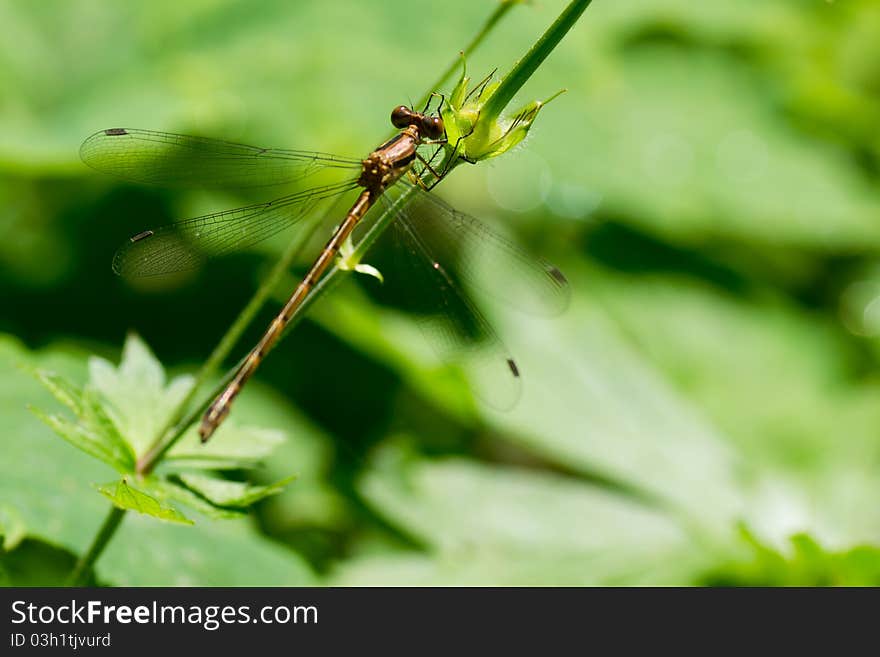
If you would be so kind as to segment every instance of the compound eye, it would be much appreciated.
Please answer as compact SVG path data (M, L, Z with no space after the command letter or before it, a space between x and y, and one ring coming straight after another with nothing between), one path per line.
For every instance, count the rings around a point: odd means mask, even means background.
M405 106L401 105L394 109L391 114L391 122L394 127L400 129L404 128L411 124L412 120L412 112Z
M442 119L438 117L425 117L422 123L422 129L426 136L431 139L440 139L444 133L444 127Z

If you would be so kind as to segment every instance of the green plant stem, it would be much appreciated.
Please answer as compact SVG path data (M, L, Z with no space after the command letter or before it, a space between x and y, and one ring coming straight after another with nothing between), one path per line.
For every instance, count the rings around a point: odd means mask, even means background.
M502 0L499 5L486 21L470 42L462 49L461 54L467 57L482 43L499 21L516 5L522 3L517 0ZM432 93L440 89L461 65L461 59L457 57L429 88L416 107L420 107L425 104Z
M102 553L121 522L125 514L125 510L112 506L102 525L86 553L78 560L67 581L67 586L80 586L85 584L87 576L93 565Z
M525 55L519 60L505 77L483 107L481 113L490 119L499 116L520 89L540 65L558 44L590 4L592 0L573 0Z

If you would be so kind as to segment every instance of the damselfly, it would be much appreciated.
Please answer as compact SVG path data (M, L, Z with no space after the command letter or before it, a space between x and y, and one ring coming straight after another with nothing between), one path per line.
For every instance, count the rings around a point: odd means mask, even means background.
M433 174L432 187L446 171L436 171L419 147L445 144L445 130L441 116L400 106L391 113L391 122L400 132L361 160L316 152L261 148L211 139L144 130L117 128L103 130L89 137L81 147L81 158L91 167L131 181L160 185L182 184L239 187L296 183L320 171L337 173L343 180L292 193L270 201L202 216L143 231L130 238L113 257L114 272L127 276L152 276L192 269L208 258L249 247L309 217L320 202L359 189L357 198L314 262L256 346L248 354L224 390L214 399L203 417L198 431L205 442L224 420L241 389L282 334L290 320L372 206L381 198L395 214L394 224L409 253L426 261L420 273L431 277L421 284L434 287L435 309L446 318L430 324L429 331L437 339L457 343L476 328L479 338L479 355L470 362L482 372L479 387L492 386L489 396L497 406L512 406L518 395L520 370L487 320L460 286L457 276L438 259L436 253L455 247L459 275L472 281L474 271L484 265L502 269L505 288L498 295L524 301L536 311L560 312L567 303L568 285L563 273L545 261L535 259L470 216L456 211L429 191L424 181L425 172ZM421 162L423 171L416 173L414 163Z

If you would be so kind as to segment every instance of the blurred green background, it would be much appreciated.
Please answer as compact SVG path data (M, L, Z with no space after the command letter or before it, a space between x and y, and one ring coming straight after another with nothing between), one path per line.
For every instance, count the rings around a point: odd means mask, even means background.
M452 372L437 370L411 321L369 301L363 281L346 281L270 357L234 413L237 421L284 430L288 441L252 475L259 481L299 474L283 494L259 504L249 521L172 526L129 513L96 572L106 584L880 584L880 380L880 4L873 0L597 0L519 95L522 102L570 89L543 111L524 146L489 163L459 169L438 190L442 196L560 266L574 287L571 307L561 318L535 318L502 307L487 309L524 371L524 397L511 413L498 413L477 404ZM254 144L364 155L389 133L389 108L420 96L497 6L492 0L325 2L0 0L0 389L0 531L5 534L0 580L7 584L57 583L96 533L109 505L92 487L114 475L58 438L26 410L28 403L53 409L51 398L16 363L49 366L83 383L90 353L117 361L127 331L137 331L171 373L194 372L257 287L284 241L215 262L182 281L133 286L113 275L109 263L118 244L141 229L244 201L230 195L135 187L94 173L77 160L80 141L100 128L126 126L207 135ZM565 5L558 0L514 8L467 64L474 77L513 65ZM246 333L235 357L259 336L277 306L273 302ZM309 264L304 257L288 283Z

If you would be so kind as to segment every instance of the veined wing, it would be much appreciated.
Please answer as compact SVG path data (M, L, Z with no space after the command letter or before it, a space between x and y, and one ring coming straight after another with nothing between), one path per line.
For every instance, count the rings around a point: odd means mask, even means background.
M407 303L407 310L413 312L424 335L442 359L456 363L462 367L472 385L474 394L491 406L503 410L512 408L521 395L520 373L516 362L491 324L462 288L454 271L446 268L438 259L436 243L420 230L417 217L411 213L411 205L405 204L398 211L398 215L393 224L399 248L394 252L396 264L394 276L386 276L385 288L391 293L398 290ZM382 196L387 208L391 206L393 202L387 194Z
M490 405L502 409L509 409L517 402L521 392L520 369L505 344L468 293L473 292L500 299L534 313L559 314L569 303L570 289L565 276L552 264L532 256L473 217L456 210L436 196L402 180L381 196L387 208L395 208L399 214L393 224L404 255L397 259L406 262L406 279L401 287L386 279L386 286L394 285L400 288L417 315L420 326L430 342L439 348L442 356L459 362L471 381L476 395ZM487 279L488 274L492 281L501 281L497 289Z
M468 289L493 299L500 299L512 306L533 314L553 316L562 313L569 304L571 291L567 279L559 269L543 259L533 256L474 217L455 209L439 197L405 181L397 184L406 192L405 215L423 240L430 244L436 258L454 268L457 275L465 282ZM489 277L495 284L486 281Z
M146 130L121 128L100 130L85 140L80 149L81 160L92 168L133 182L165 186L256 187L295 182L326 168L358 170L361 165L359 160L317 152L262 148L219 140Z
M248 248L295 224L305 217L323 200L334 198L357 187L356 180L319 187L282 197L271 201L193 218L139 233L128 240L117 252L112 263L115 273L128 277L154 276L189 270L197 267L210 257L219 256Z

